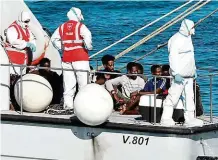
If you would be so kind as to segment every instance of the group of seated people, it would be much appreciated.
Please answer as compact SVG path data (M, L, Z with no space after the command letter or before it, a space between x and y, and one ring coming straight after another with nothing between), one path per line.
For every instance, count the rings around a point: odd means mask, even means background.
M154 94L154 78L153 78L149 80L148 79L147 77L143 75L144 71L143 67L140 63L130 62L128 63L126 68L127 70L127 74L131 74L129 75L121 75L120 76L119 71L114 70L114 62L115 58L113 56L109 55L105 55L102 59L103 67L104 65L104 70L100 70L103 72L109 72L107 73L102 73L100 72L96 74L96 79L95 83L102 85L108 90L114 100L115 107L114 108L115 110L119 110L121 114L130 114L137 113L137 107L141 96L143 95L150 94ZM167 90L169 89L169 85L170 81L166 80L165 78L161 78L157 77L156 80L156 93L159 94L167 94ZM152 65L151 67L151 71L152 75L161 76L161 75L168 76L169 76L169 65L162 65L164 66L156 65ZM116 73L118 74L113 74ZM136 74L138 75L133 75Z
M123 75L120 71L114 69L114 65L115 57L111 55L104 55L102 58L102 62L104 69L96 72L93 76L90 76L90 82L98 84L106 88L111 95L114 101L114 110L120 112L120 114L138 114L138 106L140 98L143 95L150 94L154 94L155 88L155 81L153 77L149 79L143 74L144 70L143 66L139 63L133 62L129 62L126 67L127 71L127 75ZM44 77L50 83L53 90L53 98L50 104L60 104L63 96L63 77L54 72L49 69L50 65L50 61L48 58L44 58L39 62L39 67L49 67L45 69L28 70L28 73L37 74ZM156 77L156 94L164 96L168 95L168 90L170 87L170 78L164 78ZM169 65L151 65L151 74L157 76L169 76L169 69L170 69ZM203 114L202 110L199 114ZM93 69L90 65L91 70Z

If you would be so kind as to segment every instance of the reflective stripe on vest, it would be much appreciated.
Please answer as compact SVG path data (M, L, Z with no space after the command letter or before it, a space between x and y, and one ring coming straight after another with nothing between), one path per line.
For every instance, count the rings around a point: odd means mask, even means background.
M82 23L70 20L70 21L67 22L63 24L59 27L59 32L62 42L62 50L66 51L75 50L73 49L83 48L83 46L84 46L82 37L80 35L80 29L82 25Z
M24 64L27 57L25 49L21 50L14 47L8 43L7 42L5 48L7 51L7 53L11 62L17 64ZM30 35L28 29L25 29L25 32L23 28L22 30L22 27L18 25L16 21L12 23L8 28L13 27L16 29L18 35L17 39L21 39L26 41L27 42L29 41L30 37Z

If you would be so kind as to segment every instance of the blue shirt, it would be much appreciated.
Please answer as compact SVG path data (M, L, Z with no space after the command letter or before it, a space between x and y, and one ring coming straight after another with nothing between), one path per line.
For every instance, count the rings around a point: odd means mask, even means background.
M147 82L144 87L143 91L148 92L153 92L154 90L154 79L152 79L148 81ZM157 79L156 82L156 89L160 88L161 89L164 91L165 89L166 91L166 80L164 79Z

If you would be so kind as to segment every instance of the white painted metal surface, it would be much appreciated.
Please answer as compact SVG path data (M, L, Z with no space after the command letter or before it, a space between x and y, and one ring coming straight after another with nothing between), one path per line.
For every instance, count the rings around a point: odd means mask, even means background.
M2 121L1 127L2 131L2 151L1 159L15 159L21 157L21 159L47 159L70 160L74 159L81 160L121 160L119 159L131 160L135 159L140 160L148 159L157 160L163 159L174 160L194 160L201 155L218 156L218 132L214 131L203 133L187 135L170 134L132 131L122 130L115 130L103 128L80 127L67 125L57 125L33 123L16 122ZM123 116L114 115L111 116L109 121L112 122L116 120L116 123L124 124L125 123L118 120ZM126 124L133 122L135 116L125 116L121 119L125 120ZM51 116L50 117L67 119L71 116ZM141 124L145 127L151 126L151 124L142 122ZM176 127L180 128L183 126L178 126ZM92 136L96 137L92 140ZM160 125L155 126L160 128ZM32 114L26 114L30 116Z

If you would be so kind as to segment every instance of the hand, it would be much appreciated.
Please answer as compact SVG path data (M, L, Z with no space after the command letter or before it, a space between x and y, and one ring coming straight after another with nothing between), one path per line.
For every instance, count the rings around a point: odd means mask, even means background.
M137 91L135 91L131 93L130 96L131 97L137 96L139 92Z
M195 72L194 79L195 81L197 78L197 72Z
M184 80L185 79L180 76L182 75L176 74L175 77L175 82L179 84L181 84Z
M26 47L29 47L33 53L34 52L36 51L36 47L33 43L27 42Z

